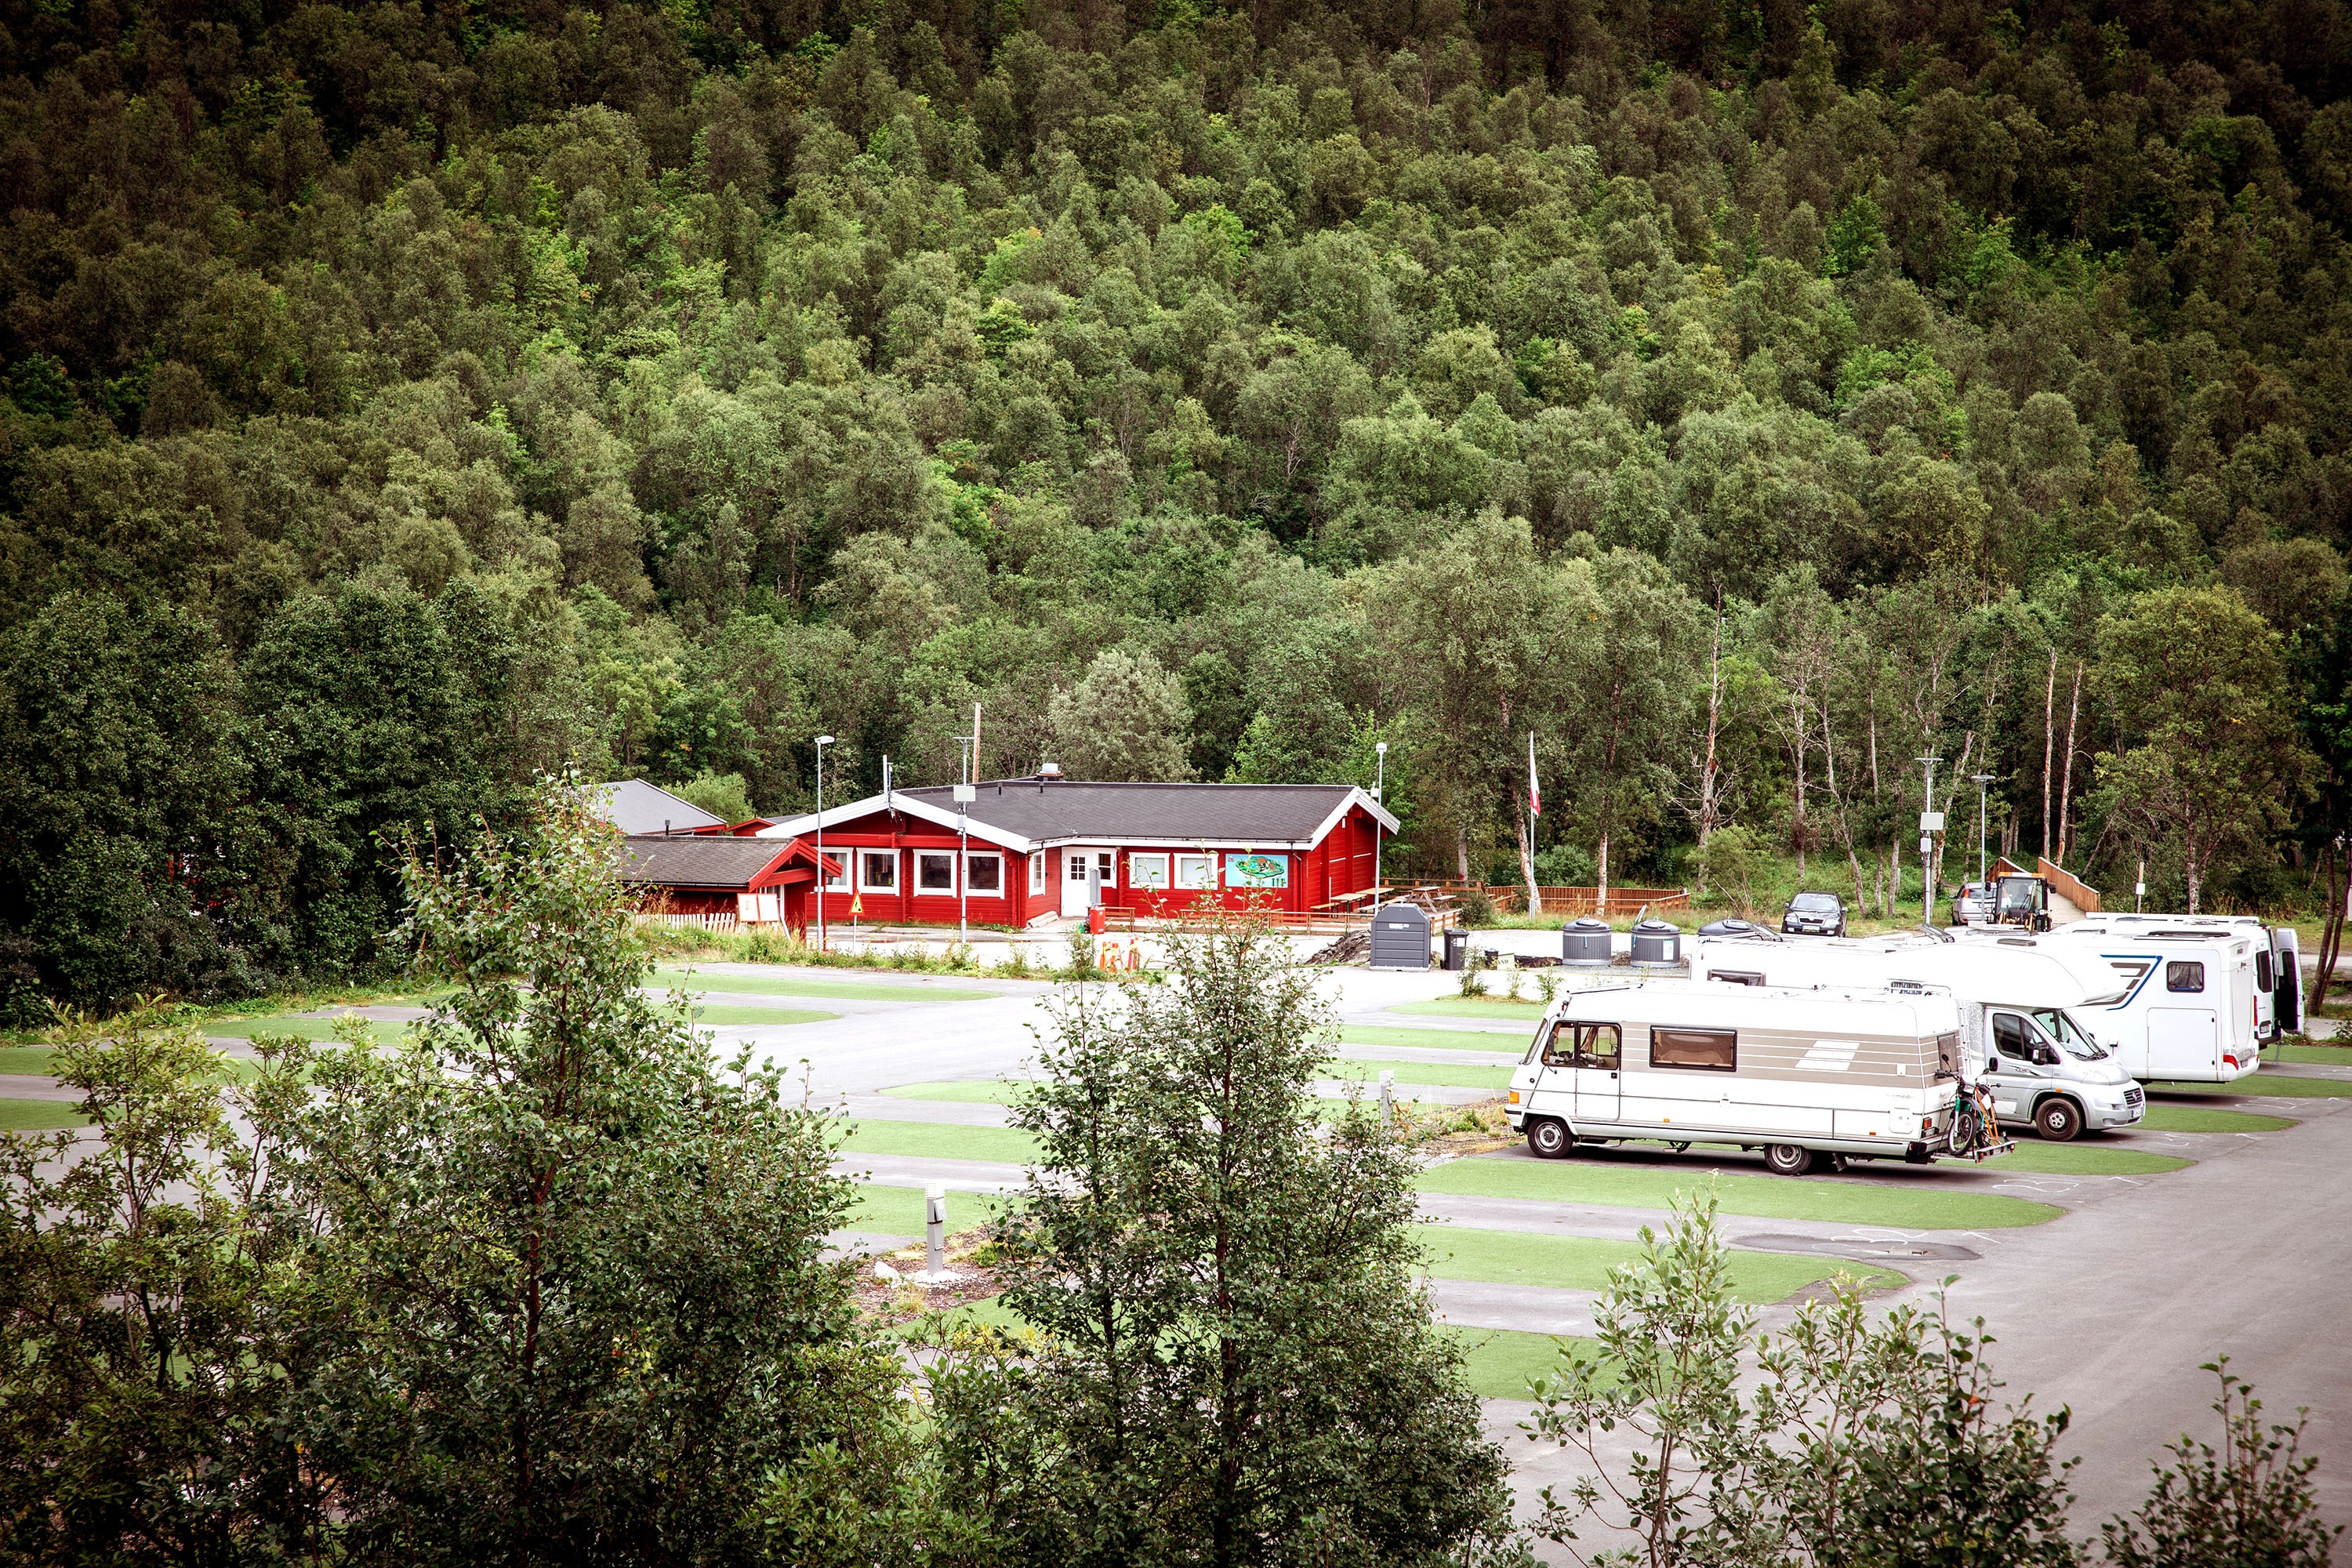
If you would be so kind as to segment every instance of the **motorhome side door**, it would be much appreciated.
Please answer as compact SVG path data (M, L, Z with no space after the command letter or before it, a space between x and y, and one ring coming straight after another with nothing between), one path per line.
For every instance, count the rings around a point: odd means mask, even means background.
M1538 1056L1542 1069L1528 1097L1528 1112L1554 1116L1572 1122L1575 1112L1575 1037L1579 1026L1565 1020L1549 1025L1542 1037Z
M2216 1005L2224 978L2205 957L2190 959L2166 958L2151 980L2157 986L2148 1013L2147 1078L2159 1079L2186 1076L2199 1079L2209 1078L2216 1070L2219 1016Z
M1578 1123L1613 1122L1620 1119L1622 1083L1622 1030L1614 1024L1575 1025L1575 1114Z

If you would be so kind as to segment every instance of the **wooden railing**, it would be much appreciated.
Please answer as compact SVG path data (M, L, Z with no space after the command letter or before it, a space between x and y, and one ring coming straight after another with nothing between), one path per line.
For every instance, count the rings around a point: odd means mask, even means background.
M1633 916L1646 907L1653 914L1690 909L1689 889L1612 886L1608 890L1603 909L1597 886L1549 886L1538 885L1545 916L1559 914L1565 918L1599 913L1604 917ZM1453 896L1475 888L1500 909L1524 912L1527 889L1522 885L1485 885L1450 881L1439 886L1444 892Z
M710 931L732 931L739 929L739 916L731 913L704 913L646 912L636 917L645 922L670 929L697 930Z
M2038 872L2050 885L2053 891L2066 898L2085 914L2101 913L2103 909L2100 894L2072 873L2045 858L2039 858Z

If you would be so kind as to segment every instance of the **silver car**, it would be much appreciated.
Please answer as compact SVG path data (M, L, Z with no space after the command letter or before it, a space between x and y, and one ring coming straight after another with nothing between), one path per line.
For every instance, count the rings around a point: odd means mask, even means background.
M1960 886L1952 901L1952 924L1957 925L1979 925L1990 921L1992 911L1992 901L1987 886L1979 883L1967 883Z

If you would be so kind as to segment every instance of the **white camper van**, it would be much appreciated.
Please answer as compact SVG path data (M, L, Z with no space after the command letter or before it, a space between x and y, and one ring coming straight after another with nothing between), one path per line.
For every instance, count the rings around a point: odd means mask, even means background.
M2272 926L2252 916L2156 914L2098 914L2068 927L2063 934L2074 937L2096 933L2103 938L2177 938L2194 935L2244 935L2252 942L2254 1002L2260 1020L2256 1037L2266 1044L2284 1035L2303 1031L2302 976L2298 936L2293 926Z
M1928 931L1826 942L1784 942L1765 935L1701 938L1690 949L1693 978L1789 987L1853 985L1943 988L1959 1006L1963 1082L1987 1089L2001 1126L2035 1128L2045 1140L2068 1141L2082 1133L2133 1125L2145 1117L2145 1094L2115 1056L2099 1045L2081 1019L2119 1000L2126 994L2114 970L2095 952L2000 927L1965 942Z
M2048 940L2094 951L2121 976L2126 989L2118 1000L2084 1019L2138 1079L2229 1082L2256 1071L2265 1016L2270 1010L2273 957L2267 933L2259 925L2094 916L2054 931Z
M1948 994L1856 990L1801 991L1728 986L1678 980L1602 986L1570 993L1554 1005L1511 1082L1507 1115L1539 1157L1559 1158L1583 1143L1641 1140L1761 1149L1772 1172L1794 1175L1860 1157L1923 1163L1955 1152L1955 1126L1960 1152L1988 1152L1974 1102L1959 1116L1959 1019Z

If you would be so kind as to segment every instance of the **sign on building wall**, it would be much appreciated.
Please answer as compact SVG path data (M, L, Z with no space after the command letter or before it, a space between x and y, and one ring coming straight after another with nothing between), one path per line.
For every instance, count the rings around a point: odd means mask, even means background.
M1228 888L1252 888L1278 889L1287 887L1287 857L1255 854L1226 854L1225 858L1225 883Z

